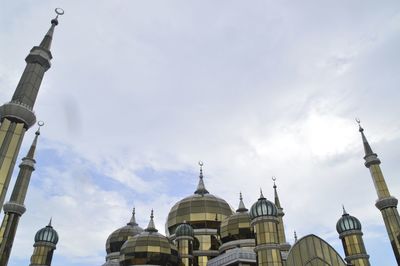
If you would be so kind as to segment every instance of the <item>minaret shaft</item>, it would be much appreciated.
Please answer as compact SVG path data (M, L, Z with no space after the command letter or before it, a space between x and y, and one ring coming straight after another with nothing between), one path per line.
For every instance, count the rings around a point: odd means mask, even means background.
M384 198L390 197L389 189L388 188L384 178L383 174L379 165L375 164L376 165L371 165L369 168L377 194L379 199Z
M14 187L12 193L10 201L3 205L5 214L0 230L0 266L6 266L8 262L14 240L20 217L25 211L24 203L29 184L35 163L34 156L38 137L40 133L38 130L27 156L22 159L22 163L20 165L20 170Z
M23 123L11 122L9 119L5 118L2 122L0 126L0 207L2 207L4 202L7 191L14 168L16 161L17 156L26 130Z

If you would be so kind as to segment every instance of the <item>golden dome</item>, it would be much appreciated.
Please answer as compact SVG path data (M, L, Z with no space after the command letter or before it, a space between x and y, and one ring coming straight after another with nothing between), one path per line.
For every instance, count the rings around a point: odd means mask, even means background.
M239 207L236 211L236 213L222 221L220 229L220 233L221 239L223 243L228 243L226 242L242 239L250 239L254 238L253 230L251 224L251 220L248 211L243 202L241 192L240 195L240 200Z
M194 194L183 199L175 204L170 210L167 221L167 228L170 234L174 234L176 227L186 221L195 229L202 228L207 228L218 229L221 221L233 214L232 210L228 203L224 200L209 193L205 187L203 179L202 168L200 168L200 181Z
M166 265L171 259L171 244L168 239L168 238L158 233L154 225L153 217L153 210L151 213L151 218L148 226L145 231L128 239L121 248L120 255L121 253L120 261L121 265L125 266L132 265L143 265L147 264L158 265Z

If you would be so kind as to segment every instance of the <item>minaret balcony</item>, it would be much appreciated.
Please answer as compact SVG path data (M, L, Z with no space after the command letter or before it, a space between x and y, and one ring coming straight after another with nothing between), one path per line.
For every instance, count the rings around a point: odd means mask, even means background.
M13 101L0 106L0 120L4 120L2 119L7 118L12 121L21 122L25 124L25 128L29 128L36 123L36 117L34 113L30 107L25 104L19 102L15 102Z

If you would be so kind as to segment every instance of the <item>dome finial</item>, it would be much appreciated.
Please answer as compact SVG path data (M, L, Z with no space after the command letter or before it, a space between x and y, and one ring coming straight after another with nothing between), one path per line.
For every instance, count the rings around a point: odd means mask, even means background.
M276 189L276 185L275 180L276 182L276 177L274 176L272 176L272 178L274 185L273 187Z
M348 213L346 212L344 204L342 204L343 216L348 215Z
M132 215L130 220L128 224L126 225L132 225L134 226L139 224L136 223L135 214L135 207L133 207L132 211Z
M265 198L263 194L262 188L260 188L260 199L261 199Z
M198 162L198 163L200 167L199 182L196 191L193 193L202 195L207 194L209 193L205 187L203 179L203 166L205 164L201 161Z
M243 200L242 194L240 191L240 195L239 199L240 199L238 210L237 208L236 212L247 212L248 210L245 206Z
M145 231L150 232L155 232L159 231L155 228L154 219L153 221L154 216L154 212L152 208L151 212L150 219L148 226L145 230Z
M298 240L297 234L295 229L294 232L294 238L295 244Z
M49 224L46 226L51 227L52 227L52 216L49 221Z

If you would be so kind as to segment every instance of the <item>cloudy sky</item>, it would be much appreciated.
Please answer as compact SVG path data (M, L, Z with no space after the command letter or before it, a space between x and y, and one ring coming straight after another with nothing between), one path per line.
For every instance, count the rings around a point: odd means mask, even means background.
M102 265L105 255L105 242L109 234L129 221L131 209L136 205L138 221L143 228L147 225L150 209L154 208L157 228L163 233L167 214L174 202L194 192L198 179L198 160L204 161L205 184L210 192L223 198L236 209L240 190L248 207L258 198L260 186L269 199L273 194L271 177L276 176L281 201L286 213L284 220L288 240L293 243L293 230L297 231L299 237L312 233L321 236L344 254L334 226L341 215L341 204L362 221L365 243L373 265L396 265L380 213L375 207L376 194L368 170L364 167L361 141L354 118L360 117L371 144L382 160L382 168L393 195L400 197L399 163L400 147L399 101L400 97L400 4L396 1L256 1L187 1L130 1L126 0L60 1L16 1L2 1L0 15L0 102L9 101L25 66L24 58L32 47L40 42L54 17L54 8L59 6L66 9L54 36L52 68L46 73L35 108L38 119L45 121L37 154L37 169L33 175L26 202L27 211L21 219L9 265L29 265L35 231L46 225L51 216L60 239L52 264L59 266L83 266ZM19 160L24 155L34 136L33 128L25 136Z

